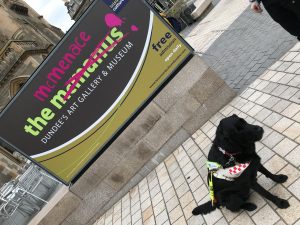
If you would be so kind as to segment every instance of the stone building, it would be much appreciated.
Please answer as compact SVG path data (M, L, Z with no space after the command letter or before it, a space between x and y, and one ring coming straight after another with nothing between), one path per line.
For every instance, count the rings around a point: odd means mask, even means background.
M146 0L149 4L159 12L163 12L167 15L172 16L179 17L182 10L187 4L191 4L188 2L193 2L193 0ZM86 10L93 0L62 0L64 1L71 19L77 21L84 12Z
M70 15L71 19L77 21L80 17L85 11L91 3L94 0L62 0L65 2L65 6L67 7L69 15Z
M60 29L51 25L40 15L22 0L0 0L0 111L2 111L5 106L12 98L26 81L55 45L62 38L64 34ZM17 175L19 165L21 160L10 152L1 147L0 148L0 184Z

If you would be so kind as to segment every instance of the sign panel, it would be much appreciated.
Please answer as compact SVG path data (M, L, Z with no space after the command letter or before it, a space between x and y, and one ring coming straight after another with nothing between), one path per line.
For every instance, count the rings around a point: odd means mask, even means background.
M192 49L141 1L119 0L96 0L36 71L23 88L0 115L0 136L2 141L25 155L46 169L56 177L65 183L70 183L119 131L145 104L158 90L178 67L184 63L191 55Z

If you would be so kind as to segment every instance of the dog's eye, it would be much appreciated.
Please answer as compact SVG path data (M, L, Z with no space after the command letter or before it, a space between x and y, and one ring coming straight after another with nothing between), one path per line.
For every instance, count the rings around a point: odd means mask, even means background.
M236 127L238 131L239 131L243 130L244 126L242 124L238 124Z
M246 124L246 121L245 120L240 118L237 124L236 125L237 130L239 131L243 130Z

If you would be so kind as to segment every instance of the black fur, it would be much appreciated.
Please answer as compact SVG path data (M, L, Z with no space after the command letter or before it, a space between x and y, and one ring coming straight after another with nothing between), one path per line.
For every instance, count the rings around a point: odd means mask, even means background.
M280 208L285 208L289 207L288 201L280 198L270 193L257 183L257 172L259 171L267 177L278 183L282 183L286 181L288 177L285 175L275 175L270 172L261 164L260 159L255 150L255 143L263 138L263 129L262 127L249 124L243 119L234 114L231 116L222 120L219 125L216 132L216 136L208 156L208 160L214 162L221 164L224 168L229 167L234 165L234 162L228 164L230 156L222 153L217 147L220 147L230 154L234 155L235 160L240 163L251 162L245 171L237 178L233 181L228 181L223 179L219 179L213 176L214 194L217 202L212 206L211 201L210 201L195 208L192 213L195 215L206 214L222 206L234 212L243 209L248 211L252 211L256 209L256 205L252 203L247 202L250 193L250 189L252 189L264 197L271 201Z

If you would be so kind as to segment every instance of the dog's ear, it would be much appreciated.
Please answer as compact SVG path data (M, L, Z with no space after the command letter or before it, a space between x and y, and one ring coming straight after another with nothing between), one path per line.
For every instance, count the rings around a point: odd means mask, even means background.
M231 116L238 118L240 118L235 114L234 114Z
M223 137L224 134L222 124L222 119L219 123L219 126L218 124L216 134L218 135L222 135Z

